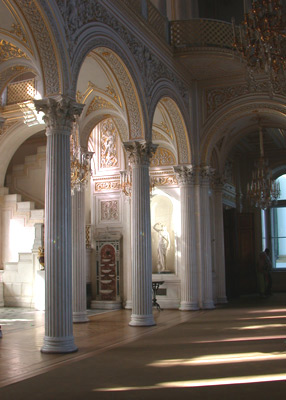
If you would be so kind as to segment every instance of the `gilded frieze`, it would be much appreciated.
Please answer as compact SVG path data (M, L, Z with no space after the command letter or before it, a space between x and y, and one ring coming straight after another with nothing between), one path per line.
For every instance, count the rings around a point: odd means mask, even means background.
M90 104L86 113L86 116L95 111L102 109L111 109L116 110L116 109L111 103L99 96L95 96L91 103Z
M8 61L8 60L16 58L20 58L29 59L29 57L21 50L16 46L11 43L4 40L0 40L0 62Z
M176 160L174 154L169 150L165 148L159 147L158 147L156 152L153 156L151 160L150 165L151 167L166 166L172 166L176 164Z
M111 119L107 119L100 124L100 168L113 168L119 166L118 157L118 136L116 128L112 120Z

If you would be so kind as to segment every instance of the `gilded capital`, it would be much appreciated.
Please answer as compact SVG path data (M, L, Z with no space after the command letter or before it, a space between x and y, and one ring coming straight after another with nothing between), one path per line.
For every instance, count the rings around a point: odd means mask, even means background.
M128 154L128 158L131 165L148 165L149 167L151 157L155 153L158 146L158 145L154 144L150 142L143 142L136 141L132 142L125 142L123 143L124 147Z
M56 98L49 98L38 100L34 100L35 107L38 113L43 111L44 115L43 119L47 127L47 134L51 134L55 130L60 131L69 135L71 133L72 125L75 120L75 116L80 115L84 106L85 105L77 103L69 97L65 96L59 96Z
M213 178L215 173L215 169L209 166L202 166L204 167L200 167L199 171L200 181L201 184L210 184L210 183Z
M192 165L188 165L190 166L177 166L173 167L179 186L190 185L194 184L195 182L195 177L196 175L195 170Z

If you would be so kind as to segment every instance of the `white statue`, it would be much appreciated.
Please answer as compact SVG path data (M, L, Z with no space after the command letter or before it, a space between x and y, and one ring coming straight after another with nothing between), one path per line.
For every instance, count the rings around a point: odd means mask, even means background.
M166 270L166 257L167 251L170 245L170 241L169 234L166 227L162 224L158 222L153 227L153 228L157 233L158 231L158 262L157 266L158 272L161 272Z

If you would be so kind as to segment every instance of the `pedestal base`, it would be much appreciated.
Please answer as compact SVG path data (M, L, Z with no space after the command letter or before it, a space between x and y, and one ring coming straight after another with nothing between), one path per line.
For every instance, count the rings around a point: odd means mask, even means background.
M213 301L211 300L209 301L203 302L203 309L215 309L215 306Z
M73 323L84 323L89 322L89 320L87 316L86 311L84 312L73 312Z
M118 310L122 308L122 304L121 301L97 301L93 300L92 302L91 300L91 309L96 309L113 310Z
M138 315L132 314L131 316L131 320L129 324L131 326L151 326L156 325L154 319L153 314L149 315Z
M75 346L74 341L74 336L70 337L60 338L44 336L44 344L40 351L43 353L62 353L62 354L75 352L79 349Z
M179 310L184 311L195 311L199 310L199 306L197 302L181 302L179 309Z

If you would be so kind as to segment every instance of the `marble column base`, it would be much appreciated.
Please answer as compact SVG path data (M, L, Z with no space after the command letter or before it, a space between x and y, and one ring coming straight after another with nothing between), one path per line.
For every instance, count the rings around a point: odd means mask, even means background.
M215 306L213 301L211 300L209 301L207 301L203 302L203 304L202 308L205 309L215 309Z
M138 315L132 314L131 316L131 320L129 323L130 326L151 326L156 325L154 319L153 314L149 315Z
M86 312L73 312L73 323L84 323L89 322L89 320L87 316Z
M218 297L217 299L217 303L220 304L227 304L228 302L227 297Z
M51 337L45 336L44 339L44 344L40 351L43 353L69 353L76 352L78 349L74 343L74 338L73 336L61 338L59 337Z
M199 310L199 306L197 302L190 302L182 301L180 305L179 310L184 311L194 311Z
M127 309L132 309L132 301L131 300L127 300L124 308Z

